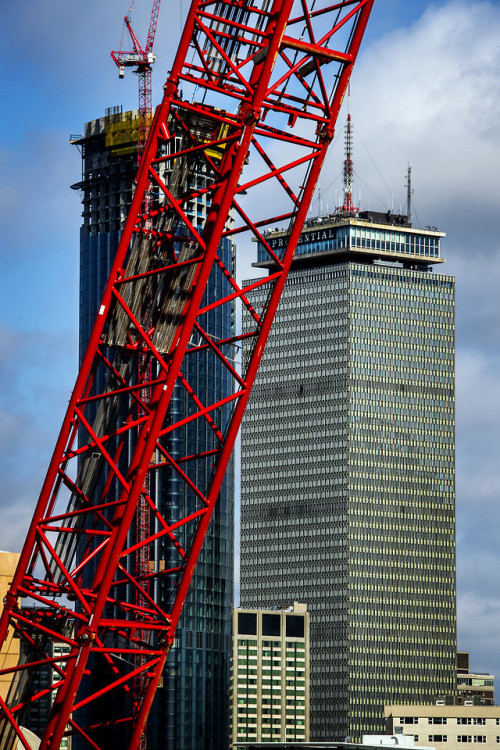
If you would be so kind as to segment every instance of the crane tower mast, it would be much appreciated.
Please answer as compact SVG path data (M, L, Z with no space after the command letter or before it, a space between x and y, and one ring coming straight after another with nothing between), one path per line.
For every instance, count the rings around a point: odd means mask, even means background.
M155 37L161 0L153 0L153 4L146 43L143 49L132 27L130 15L124 17L124 21L132 41L133 51L120 50L111 52L111 56L119 69L119 75L123 78L125 67L134 67L138 76L139 90L139 125L138 154L139 160L143 152L145 145L152 112L152 66L156 58L153 52L154 41Z
M374 0L193 0L161 103L157 108L139 169L135 194L101 303L0 622L0 636L5 639L9 626L21 640L20 665L0 672L13 678L8 698L1 698L0 748L30 747L23 729L26 709L51 693L53 702L39 750L57 750L65 735L79 735L91 749L109 749L109 727L127 727L127 749L135 750L139 745L250 392L321 169ZM252 238L272 266L268 276L242 286L222 259L221 242L243 242ZM190 502L180 508L149 493L150 529L139 541L131 531L141 494L164 471L183 484ZM207 333L207 322L215 309L237 301L251 324L248 334L230 330L217 339ZM220 399L195 390L191 372L221 362L233 393ZM86 710L93 701L105 699L110 708L105 726L85 724ZM279 223L288 225L289 236L284 248L272 248L267 233ZM98 665L99 682L92 695L77 692L92 663ZM186 434L193 425L206 435L206 449L191 454ZM192 408L179 419L171 403L175 387L185 393ZM135 569L137 545L150 547L150 573ZM259 285L267 289L267 304L254 308L250 291ZM244 336L251 344L241 367L235 366L235 354ZM51 688L42 688L36 676L49 666L53 675ZM198 482L198 465L209 466L209 481ZM66 645L64 656L54 655L50 645L56 640ZM209 277L218 293L209 299L205 294ZM144 687L138 695L133 686L139 673ZM199 203L204 203L203 219L196 217ZM159 565L159 546L168 565ZM152 182L152 200L144 200Z

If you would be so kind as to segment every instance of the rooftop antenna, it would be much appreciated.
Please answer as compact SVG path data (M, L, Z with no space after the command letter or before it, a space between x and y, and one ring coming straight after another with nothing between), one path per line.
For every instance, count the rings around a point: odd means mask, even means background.
M352 128L350 110L350 85L348 91L348 110L347 121L345 131L345 156L343 173L344 181L344 200L343 205L336 210L337 215L348 216L359 213L359 208L353 205L352 196L353 172L352 149Z
M406 182L407 190L407 219L408 225L411 225L411 209L412 197L413 193L411 181L411 175L412 169L410 164L408 162L407 177L407 184Z

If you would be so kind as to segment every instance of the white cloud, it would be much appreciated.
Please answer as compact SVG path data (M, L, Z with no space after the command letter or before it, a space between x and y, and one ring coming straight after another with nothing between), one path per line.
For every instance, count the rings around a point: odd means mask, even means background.
M401 186L404 206L403 178L407 160L413 164L416 206L421 206L422 221L432 223L445 207L463 201L462 212L469 206L470 211L495 205L500 196L498 169L500 165L500 132L497 125L500 117L500 5L489 2L466 3L456 0L439 7L431 6L414 26L394 33L380 40L365 51L354 71L351 104L354 122L389 184ZM374 179L373 169L357 144L355 155L356 172L365 177L369 171Z
M466 432L479 431L500 432L500 356L496 353L466 349L457 352L456 358L457 368L457 376L456 399L457 416L462 422Z

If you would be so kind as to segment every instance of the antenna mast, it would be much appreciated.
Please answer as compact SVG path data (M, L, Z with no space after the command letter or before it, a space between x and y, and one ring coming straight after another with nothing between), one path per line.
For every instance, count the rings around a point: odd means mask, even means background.
M412 196L413 192L412 190L411 175L412 169L410 164L408 164L407 177L407 219L408 225L411 225L411 210Z
M348 110L347 121L345 131L345 156L343 173L344 181L344 203L336 211L337 215L346 216L357 214L360 208L353 206L352 195L353 173L352 148L352 128L350 110Z

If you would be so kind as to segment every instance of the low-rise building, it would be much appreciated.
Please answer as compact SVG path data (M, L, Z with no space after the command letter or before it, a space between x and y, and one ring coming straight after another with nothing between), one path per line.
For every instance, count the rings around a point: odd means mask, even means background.
M444 705L444 701L437 701L437 705L393 705L385 706L384 710L387 734L413 735L415 747L433 746L440 750L463 750L464 744L481 745L483 750L498 748L500 741L500 706L478 706Z
M494 676L486 673L478 673L470 671L468 652L457 652L457 703L460 705L494 705Z
M231 667L231 685L230 689L232 742L280 742L298 740L303 742L309 740L309 615L306 605L295 602L290 608L278 610L236 609L233 614L233 653Z

